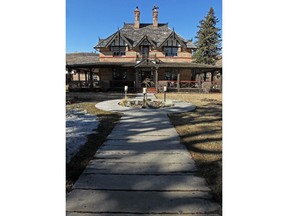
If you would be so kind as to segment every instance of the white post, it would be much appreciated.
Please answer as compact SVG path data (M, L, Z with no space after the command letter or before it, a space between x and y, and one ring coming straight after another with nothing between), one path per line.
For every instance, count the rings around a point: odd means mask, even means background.
M127 98L127 96L128 86L124 86L125 98L126 100Z
M146 104L146 90L148 89L144 88L143 89L143 105L145 108Z
M166 98L167 86L164 86L164 90L163 88L164 92L164 102L166 102Z

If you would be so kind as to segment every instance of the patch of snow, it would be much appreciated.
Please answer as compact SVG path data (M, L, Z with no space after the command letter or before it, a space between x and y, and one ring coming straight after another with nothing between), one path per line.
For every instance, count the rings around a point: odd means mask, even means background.
M88 114L86 113L88 112L75 109L67 109L66 112L66 163L69 163L72 157L76 155L76 154L80 149L87 141L87 135L94 133L96 133L92 130L95 130L98 126L99 122L96 116L94 115Z

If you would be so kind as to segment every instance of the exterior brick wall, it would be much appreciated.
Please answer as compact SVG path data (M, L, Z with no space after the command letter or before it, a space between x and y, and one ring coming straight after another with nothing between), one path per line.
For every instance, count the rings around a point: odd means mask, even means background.
M132 50L127 50L128 48L126 50L126 55L124 56L113 56L113 52L112 52L107 48L102 48L100 51L99 58L100 62L136 62L137 58L137 55L141 57L141 53L138 49ZM166 62L180 62L178 63L185 62L190 62L192 61L192 57L191 50L186 49L188 50L184 51L178 51L178 56L165 56L165 53L161 51L157 50L151 50L149 53L149 58L154 58L156 53L156 57L160 59L161 61Z

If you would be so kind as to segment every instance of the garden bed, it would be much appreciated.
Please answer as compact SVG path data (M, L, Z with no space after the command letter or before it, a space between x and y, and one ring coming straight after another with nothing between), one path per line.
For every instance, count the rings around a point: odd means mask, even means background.
M126 107L137 108L149 108L154 109L165 108L174 106L174 104L172 101L154 100L148 99L144 101L145 100L132 100L124 99L119 102L118 105Z

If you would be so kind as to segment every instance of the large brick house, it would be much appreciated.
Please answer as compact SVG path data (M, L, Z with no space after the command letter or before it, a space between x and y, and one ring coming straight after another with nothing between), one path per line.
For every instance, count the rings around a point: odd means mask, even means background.
M103 90L116 89L123 89L125 85L128 85L130 91L141 91L142 87L148 84L150 91L162 91L163 86L167 86L169 90L182 91L197 89L203 89L203 86L210 89L221 89L222 65L206 65L193 63L193 52L197 49L191 40L187 40L168 27L168 23L158 23L158 8L154 7L152 10L153 23L140 23L140 11L137 6L134 12L134 23L124 23L123 27L111 35L104 39L100 39L94 48L100 53L71 53L66 55L67 80L70 90L77 89L94 89L99 88Z

